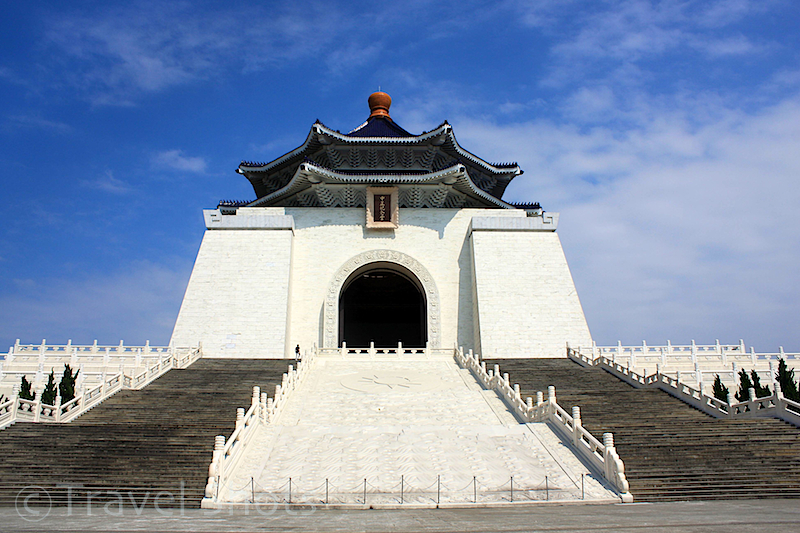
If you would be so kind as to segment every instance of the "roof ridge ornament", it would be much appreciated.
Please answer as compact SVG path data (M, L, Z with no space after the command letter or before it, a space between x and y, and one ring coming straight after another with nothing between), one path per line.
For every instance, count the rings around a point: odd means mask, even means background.
M380 117L392 120L390 116L389 111L392 101L391 97L387 93L380 91L370 94L368 99L368 103L370 110L370 119L374 117Z

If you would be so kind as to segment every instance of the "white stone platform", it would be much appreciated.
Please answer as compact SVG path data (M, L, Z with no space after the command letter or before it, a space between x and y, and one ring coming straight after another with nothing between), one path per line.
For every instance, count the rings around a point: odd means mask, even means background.
M546 424L520 424L494 391L484 391L467 369L461 369L451 357L381 360L358 359L320 356L273 424L259 427L219 494L220 503L287 501L294 503L364 504L366 478L366 505L433 505L511 502L513 477L513 502L597 500L619 501L619 497L579 461Z

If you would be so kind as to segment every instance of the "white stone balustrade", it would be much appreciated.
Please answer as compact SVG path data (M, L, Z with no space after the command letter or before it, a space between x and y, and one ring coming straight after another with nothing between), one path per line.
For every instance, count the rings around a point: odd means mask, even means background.
M750 389L748 401L727 403L703 392L703 387L692 386L684 381L687 372L677 371L674 377L657 370L655 374L648 375L644 372L640 374L628 366L602 355L593 357L567 346L567 356L583 366L598 366L624 381L637 388L657 388L716 418L759 417L775 417L800 427L800 404L784 397L778 384L774 380L770 383L774 392L770 396L755 398L754 390ZM728 387L731 398L739 385ZM774 368L771 372L774 378Z
M596 360L599 356L624 366L641 375L647 375L646 369L657 369L658 373L672 376L677 379L679 374L682 382L692 382L696 388L709 393L716 375L719 375L723 384L730 388L738 388L738 371L744 369L749 372L754 370L764 384L772 385L779 359L783 358L789 369L800 369L800 353L785 353L782 346L777 353L757 353L752 346L748 352L743 340L734 345L720 344L719 339L714 345L697 345L694 341L689 345L672 345L669 341L664 346L650 346L643 341L642 345L624 346L619 342L616 346L598 346L593 343L591 347L579 347L574 350L589 360Z
M118 363L117 368L112 371L113 359L98 374L100 378L99 383L87 385L79 373L75 398L63 404L58 394L55 405L48 405L41 402L41 393L43 386L42 375L33 380L34 400L19 398L19 382L13 383L11 396L0 405L0 430L18 421L68 423L124 388L131 389L140 389L173 368L185 368L203 356L201 347L191 349L168 347L166 352L158 347L154 363L145 358L141 361L143 368L139 371L140 366L132 366L125 370L123 363ZM38 357L50 363L54 360L46 358L47 349L43 341ZM54 372L56 383L60 382L63 372L63 367L60 373ZM56 353L64 350L49 350ZM82 363L79 368L84 368ZM104 354L110 353L104 350Z
M101 383L103 372L109 373L122 371L129 375L136 374L147 368L153 367L154 362L187 352L191 349L172 346L150 346L149 341L143 346L126 346L121 340L119 345L99 346L96 341L91 345L73 345L71 340L65 345L48 345L44 339L40 345L22 344L17 340L0 363L0 391L8 391L25 376L37 388L42 388L51 368L56 374L57 380L62 376L65 363L73 369L81 369L79 376L82 382Z
M348 347L346 343L342 343L341 348L319 348L314 350L321 356L334 356L342 358L358 359L362 358L379 359L407 357L410 356L430 358L439 357L452 357L453 348L431 348L428 342L424 348L414 348L404 347L400 342L397 347L385 348L376 348L372 342L369 347Z
M633 501L624 471L624 465L613 445L613 436L609 433L604 435L604 443L600 442L582 427L579 410L573 412L573 417L558 405L554 387L548 387L548 397L545 401L542 393L537 391L536 404L530 397L523 401L518 384L511 386L508 372L501 376L499 365L494 365L494 369L487 370L485 362L480 361L480 356L470 350L466 355L462 347L456 350L457 361L464 368L468 368L484 387L495 390L506 402L523 422L548 422L567 441L572 443L574 448L582 459L587 461L611 483L619 493L624 503Z
M295 366L289 365L288 372L283 374L282 383L275 386L274 398L268 398L267 393L262 393L260 387L254 386L250 408L245 412L243 408L237 409L236 427L228 439L221 435L215 437L215 444L209 471L209 475L205 491L205 499L216 500L219 495L219 487L223 486L227 478L234 470L247 444L253 436L258 425L274 423L280 414L291 394L303 380L308 373L320 351L316 346Z

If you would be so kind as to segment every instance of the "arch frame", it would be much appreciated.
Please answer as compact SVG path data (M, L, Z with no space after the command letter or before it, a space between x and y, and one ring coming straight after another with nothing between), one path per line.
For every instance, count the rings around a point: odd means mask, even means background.
M322 342L324 348L338 348L340 304L342 290L346 282L355 271L371 263L382 264L393 263L405 268L415 276L422 287L426 302L426 319L428 344L432 348L439 348L441 343L440 318L440 304L438 290L434 281L428 270L418 261L405 253L393 250L382 249L363 252L347 260L337 271L332 278L324 303L324 328Z

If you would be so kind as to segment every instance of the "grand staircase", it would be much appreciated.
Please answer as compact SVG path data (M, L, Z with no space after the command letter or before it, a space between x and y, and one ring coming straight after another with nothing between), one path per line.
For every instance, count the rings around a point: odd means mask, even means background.
M291 361L284 360L241 360L201 359L185 370L173 369L140 391L124 390L69 424L18 423L0 432L0 505L14 505L18 498L28 498L28 505L52 503L59 504L109 504L114 510L121 499L125 505L171 507L199 507L207 480L207 474L216 434L228 437L234 428L237 407L249 408L253 386L258 385L271 396Z
M624 462L631 491L636 501L664 501L748 498L795 498L800 496L800 429L776 419L728 420L715 419L658 390L636 389L598 368L584 368L567 359L487 360L487 365L499 364L502 372L509 372L512 383L519 383L523 397L534 396L537 390L546 392L549 385L555 386L558 403L569 412L574 405L580 406L583 425L601 441L604 432L613 432L619 456Z

